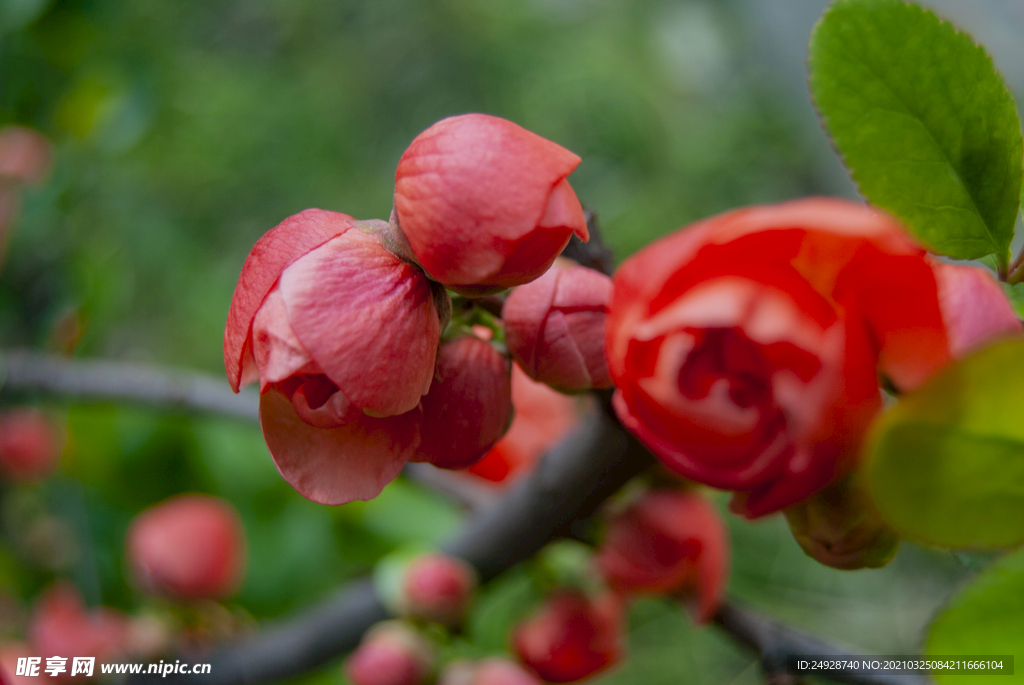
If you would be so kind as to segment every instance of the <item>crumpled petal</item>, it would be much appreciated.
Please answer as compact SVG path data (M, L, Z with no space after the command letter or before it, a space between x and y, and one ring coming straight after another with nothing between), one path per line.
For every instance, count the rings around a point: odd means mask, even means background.
M285 268L310 250L351 229L353 218L345 214L316 209L309 209L287 218L259 239L246 259L233 295L228 315L223 346L226 371L232 389L237 393L240 387L258 378L252 352L251 326L257 311Z
M312 250L283 271L279 287L293 332L311 357L354 405L379 417L405 413L415 408L430 385L441 327L428 280L420 270L398 259L382 247L376 236L356 230L345 233Z
M270 388L260 396L260 417L263 434L276 466L284 479L303 496L317 503L333 505L343 504L355 500L368 500L377 496L385 485L397 477L406 462L415 452L420 440L419 431L422 413L418 408L401 415L382 418L370 417L356 410L351 413L352 422L335 428L316 428L303 421L296 412L290 400L276 388Z
M261 391L296 374L317 374L323 372L299 341L288 321L287 312L278 288L276 286L267 296L254 318L252 328L252 350L259 376Z
M996 337L1022 332L1022 324L996 280L986 270L968 266L944 264L934 264L934 270L938 282L940 307L945 320L952 356L959 358Z

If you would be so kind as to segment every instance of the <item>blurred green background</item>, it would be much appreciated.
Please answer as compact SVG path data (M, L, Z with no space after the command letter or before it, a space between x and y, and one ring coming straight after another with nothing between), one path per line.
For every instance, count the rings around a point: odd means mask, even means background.
M287 216L310 206L387 219L397 159L416 133L445 116L473 110L503 116L565 146L584 158L571 180L582 201L597 211L618 258L689 221L737 206L820 193L854 193L807 103L802 65L807 34L824 1L499 0L217 0L170 2L151 0L0 0L0 122L36 127L53 141L58 153L49 182L25 192L0 276L0 346L54 349L68 325L82 332L75 354L191 367L222 375L221 339L228 303L243 260L257 237ZM33 597L55 577L71 577L89 601L137 611L145 602L124 580L123 535L133 514L178 491L205 491L231 499L246 520L250 570L233 610L259 620L295 611L351 577L366 573L380 556L409 541L442 539L459 525L459 509L402 480L375 501L330 509L304 501L277 476L256 428L109 406L63 407L70 433L59 476L39 487L8 491L3 504L4 541L0 546L0 588L16 602L2 617L3 638L17 637ZM905 546L891 567L849 574L824 568L804 557L779 518L753 525L730 519L735 541L731 593L783 618L865 649L891 654L915 652L930 614L970 570L971 560ZM754 683L761 679L755 663L712 629L694 629L676 608L648 600L631 612L631 659L602 683ZM1018 2L936 3L981 37L1020 94L1024 64L1007 39L1024 29L1024 10ZM522 568L486 589L467 637L471 650L502 650L506 628L537 589ZM50 540L36 530L41 520L60 523ZM340 670L334 665L313 678L340 683ZM48 544L68 550L65 555L38 552Z

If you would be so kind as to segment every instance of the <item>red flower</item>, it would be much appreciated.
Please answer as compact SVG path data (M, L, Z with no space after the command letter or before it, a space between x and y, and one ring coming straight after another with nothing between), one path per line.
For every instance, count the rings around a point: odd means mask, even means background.
M133 521L127 536L127 554L137 581L141 587L155 594L185 599L220 598L232 594L237 588L243 573L245 551L244 532L238 515L230 504L217 498L203 495L179 495L146 510Z
M395 210L400 227L419 263L435 279L454 290L470 294L498 290L531 281L543 274L575 233L585 240L589 237L582 208L566 178L581 161L575 154L506 120L481 114L467 114L441 120L416 137L402 156L396 172Z
M575 590L562 590L549 597L541 609L515 629L513 635L513 648L520 659L546 681L556 683L571 682L588 677L618 662L622 655L622 605L616 596L608 595L596 601Z
M307 210L282 222L259 240L246 260L231 304L224 339L225 365L233 389L259 377L262 395L260 411L264 436L281 475L303 495L317 502L333 504L375 497L397 474L419 443L419 402L430 386L436 354L446 294L430 285L422 271L388 252L374 233L374 222L356 222L348 215L320 210Z
M724 593L728 571L728 534L714 506L704 498L692 491L656 490L644 494L640 500L610 522L597 557L598 568L611 587L618 592L684 593L694 599L695 619L700 622L708 621L716 611Z
M0 476L17 481L30 481L44 479L52 474L57 468L62 447L62 437L48 418L40 411L28 408L10 410L0 415Z
M460 469L472 465L481 459L509 427L512 409L508 359L497 352L489 343L472 336L465 336L443 344L439 350L434 379L429 392L422 400L421 442L416 452L415 461L427 461L441 468Z
M565 392L578 392L594 388L610 387L611 383L604 352L604 331L608 305L612 295L612 281L606 276L587 267L555 265L538 279L513 290L503 306L502 313L509 350L530 377Z
M881 404L876 375L879 370L901 389L913 388L951 358L934 273L926 255L891 218L869 208L841 200L811 199L730 212L701 222L657 242L628 260L617 274L607 333L608 366L618 389L614 402L619 418L674 471L711 486L738 491L733 507L748 517L761 516L793 504L849 471L864 431Z
M514 410L512 423L507 432L484 457L467 470L468 474L493 483L507 483L530 470L536 461L550 448L566 437L579 423L576 400L553 390L544 384L531 380L517 364L513 364L511 380L511 394Z

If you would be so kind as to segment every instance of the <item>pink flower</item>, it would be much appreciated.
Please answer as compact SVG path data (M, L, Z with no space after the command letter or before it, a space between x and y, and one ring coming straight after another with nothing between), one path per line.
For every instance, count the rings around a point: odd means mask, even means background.
M0 477L18 481L28 481L41 480L51 475L57 468L64 439L49 419L40 411L29 408L20 408L0 414Z
M46 590L37 601L32 614L28 631L33 653L40 656L95 656L98 662L127 653L130 630L128 618L119 612L108 608L87 609L76 587L62 581ZM64 675L70 678L70 666Z
M427 461L441 468L460 469L472 465L481 459L507 430L511 419L512 406L508 359L496 352L489 343L472 336L465 336L443 344L439 351L434 380L422 403L421 441L415 457L415 461Z
M634 504L610 522L597 557L598 567L608 583L616 591L629 594L640 592L686 594L693 599L695 619L704 623L712 618L724 594L728 572L728 534L714 506L704 498L692 491L655 490L645 494Z
M127 554L135 577L140 586L152 593L182 599L219 598L228 596L236 590L242 577L245 559L244 533L239 516L230 504L217 498L203 495L179 495L146 510L133 521L127 536Z
M464 619L477 584L476 572L468 563L456 558L434 553L421 555L409 563L403 574L399 604L403 615L416 619L456 626Z
M261 390L260 417L266 441L281 475L307 498L329 505L373 497L396 476L419 444L420 400L430 387L447 294L431 285L421 270L385 250L375 232L377 222L356 222L348 215L320 210L307 210L282 222L259 240L246 260L229 311L224 343L225 363L233 389L259 377Z
M593 388L609 387L611 383L604 351L604 328L612 291L612 279L594 270L578 266L563 266L557 263L538 279L514 289L505 302L502 312L508 346L515 359L530 377L565 392L579 392Z
M544 273L575 232L585 241L589 237L581 205L566 178L581 161L575 154L502 118L479 114L466 114L441 120L416 137L401 158L396 173L395 212L402 232L416 258L430 276L452 289L467 294L479 294L529 282Z
M354 685L419 685L427 680L433 665L433 656L430 644L409 626L399 621L388 621L377 624L367 632L358 648L347 658L345 665L345 676Z

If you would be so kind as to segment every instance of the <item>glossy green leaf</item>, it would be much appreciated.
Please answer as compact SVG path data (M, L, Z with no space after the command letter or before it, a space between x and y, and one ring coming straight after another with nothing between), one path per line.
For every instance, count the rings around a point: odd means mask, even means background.
M1024 349L1023 339L1015 339L994 344L944 369L919 389L905 396L877 422L868 441L864 470L870 491L884 518L904 537L924 543L957 548L985 548L1009 546L1024 542Z
M1017 661L1024 658L1024 550L1019 550L990 565L971 583L957 594L939 615L931 627L926 645L926 654L934 656L957 655L1015 655ZM960 685L992 682L990 675L944 675L937 672L936 679L940 684L953 683ZM1014 663L1014 676L995 679L1000 683L1024 683L1024 664Z
M975 258L994 253L1003 261L1009 245L1020 200L1022 173L1022 136L1014 100L988 54L968 36L926 9L898 0L840 0L829 7L811 35L809 51L810 87L824 125L866 199L901 218L919 239L936 252L959 258Z
M1024 319L1024 283L1020 283L1015 285L1010 285L1006 283L1002 283L1006 295L1018 317Z

